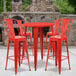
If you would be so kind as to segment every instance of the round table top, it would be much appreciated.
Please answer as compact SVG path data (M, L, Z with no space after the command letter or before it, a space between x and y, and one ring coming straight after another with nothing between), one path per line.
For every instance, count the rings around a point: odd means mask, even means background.
M49 27L54 25L54 23L44 22L32 22L28 23L24 23L23 25L26 27Z

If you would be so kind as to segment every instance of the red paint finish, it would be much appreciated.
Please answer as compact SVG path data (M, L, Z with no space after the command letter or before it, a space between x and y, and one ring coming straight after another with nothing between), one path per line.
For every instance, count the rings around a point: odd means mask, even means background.
M16 20L20 29L20 31L19 35L24 36L26 36L26 39L28 35L30 37L31 47L33 56L34 55L33 50L32 39L31 32L28 32L27 27L25 27L25 34L23 31L23 26L22 21L25 22L24 20Z
M61 34L59 35L52 36L49 38L49 47L48 47L47 60L46 60L46 67L45 67L45 71L47 68L48 59L50 59L50 57L49 57L49 48L50 48L51 43L55 42L55 45L57 45L54 47L55 48L55 51L52 51L55 52L55 64L57 66L58 63L59 74L61 74L61 62L63 59L60 58L62 57L62 42L64 42L65 41L66 42L66 48L67 48L67 56L64 56L64 57L67 57L63 60L68 59L69 69L71 69L71 67L70 67L70 60L69 60L68 39L67 39L67 36L69 32L70 31L71 26L73 23L72 19L67 19L67 18L64 18L62 19L61 26L63 27L61 28ZM68 27L69 26L69 28ZM53 47L53 46L52 46ZM55 51L56 51L56 52Z
M43 28L40 28L40 40L41 52L41 57L43 60Z
M42 22L30 22L32 23L28 23L22 24L26 27L33 27L34 39L34 66L36 71L37 67L37 59L38 45L38 31L40 34L40 40L41 54L41 59L43 59L43 27L52 27L53 28L54 24L55 23ZM52 29L52 30L53 30L53 29Z
M33 22L29 23L25 23L24 26L27 27L50 27L54 25L54 23L44 22Z
M37 68L37 58L38 46L38 28L34 27L33 29L34 37L34 65L36 71Z
M17 69L18 63L20 67L20 61L22 61L22 59L20 59L20 55L21 57L20 52L21 48L19 48L20 44L20 42L23 42L25 44L22 46L25 46L23 53L24 53L25 49L26 49L27 58L26 59L28 60L29 70L31 70L29 62L29 58L27 46L27 41L25 36L15 36L14 28L13 23L13 19L4 19L3 22L5 29L8 35L8 44L7 55L6 62L5 71L7 68L8 59L13 60L15 63L15 74L17 74ZM9 51L10 41L13 41L14 42L14 59L10 58L13 57L13 56L9 56ZM8 30L7 28L8 26ZM24 54L23 55L24 57Z
M47 40L48 36L58 35L59 34L58 30L59 32L59 27L61 20L62 19L58 19L58 20L51 21L55 23L55 31L53 32L54 31L50 32L47 32L46 36L45 47L44 51L44 55L45 57L45 53L47 44ZM51 29L53 29L52 26ZM54 57L54 52L53 55ZM54 46L55 46L55 45L54 44ZM53 49L53 51L54 51L54 50Z

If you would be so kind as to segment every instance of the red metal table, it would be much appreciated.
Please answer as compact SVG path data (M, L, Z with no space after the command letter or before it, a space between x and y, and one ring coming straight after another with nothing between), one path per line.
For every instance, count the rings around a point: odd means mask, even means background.
M40 35L40 41L41 53L41 57L43 60L43 27L51 27L53 33L53 27L54 23L42 22L30 22L32 23L28 23L22 24L26 27L33 27L33 31L34 37L33 35L34 39L34 66L36 71L37 67L37 58L38 44L38 30L41 30L39 31ZM25 32L26 32L26 31L25 30Z

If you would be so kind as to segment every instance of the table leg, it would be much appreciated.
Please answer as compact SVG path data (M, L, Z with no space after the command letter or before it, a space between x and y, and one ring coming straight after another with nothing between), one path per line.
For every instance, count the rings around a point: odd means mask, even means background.
M37 68L37 57L38 45L38 28L34 27L33 29L34 37L33 35L34 39L34 65L36 71Z
M58 61L59 73L60 75L61 71L61 59L62 47L62 43L60 39L57 43L57 55L58 59L57 57Z
M18 47L19 43L18 45L18 40L15 40L14 43L14 51L15 63L15 76L17 73L17 65L18 53Z
M43 28L40 28L40 41L41 53L41 57L43 60Z

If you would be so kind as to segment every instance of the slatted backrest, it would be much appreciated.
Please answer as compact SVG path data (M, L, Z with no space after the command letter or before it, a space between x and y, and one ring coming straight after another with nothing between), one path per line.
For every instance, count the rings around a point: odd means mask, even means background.
M15 38L15 34L14 30L13 21L12 19L4 19L3 22L5 29L9 37L14 38Z
M22 21L22 20L17 20L18 25L20 30L20 35L24 36L22 35L24 35L23 28L22 24L23 26Z
M29 31L28 30L26 26L25 28L23 24L25 23L25 20L17 20L18 25L20 29L20 35L22 36L27 34L25 33Z
M62 24L61 37L64 37L68 35L71 27L73 23L73 20L72 19L64 18L63 19Z
M59 34L60 27L59 29L60 26L61 18L57 20L56 20L54 33L55 35Z

